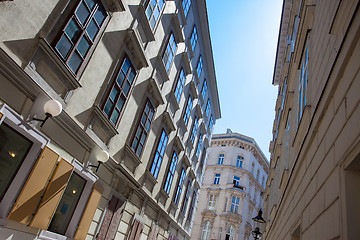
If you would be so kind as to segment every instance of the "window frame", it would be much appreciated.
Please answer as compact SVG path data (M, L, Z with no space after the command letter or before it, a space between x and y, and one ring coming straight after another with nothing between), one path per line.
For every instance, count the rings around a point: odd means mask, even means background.
M197 44L198 42L198 37L196 25L194 25L190 38L191 49L194 53Z
M244 158L243 156L239 155L237 157L236 163L236 167L243 168Z
M187 126L190 118L193 105L193 100L191 94L188 95L190 96L188 96L184 111L183 118L182 118L185 124L185 126Z
M220 155L219 153L217 165L223 165L224 160L225 156L224 152L223 154L222 152Z
M145 9L145 14L151 30L154 32L159 22L162 15L163 10L164 10L166 5L166 1L164 0L149 0ZM155 19L155 22L153 27L150 20L154 15L155 10L150 10L151 12L150 16L148 16L148 9L151 5L149 4L153 1L157 1L156 2L154 9L158 7L159 5L159 1L161 1L164 3L159 11L159 15L157 19Z
M232 197L230 212L237 214L239 214L240 198L241 197L233 196Z
M202 230L201 239L202 240L207 240L209 238L211 230L211 225L210 220L209 222L208 220L204 222Z
M121 64L116 72L116 74L113 78L111 86L109 86L108 93L105 95L102 106L101 108L106 117L113 126L117 127L122 117L123 110L124 110L136 81L136 78L138 74L135 68L130 59L126 54L122 59ZM106 114L105 108L109 100L111 100L111 96L112 92L115 87L118 89L118 93L115 97L116 100L111 107L111 109L109 113L110 114L109 116L107 112ZM123 103L122 107L119 112L119 114L115 123L111 120L113 114L117 107L118 101L124 96L125 96L125 100ZM119 77L122 72L123 74L123 68L126 60L128 61L130 65L128 71L125 76L121 85L121 86L118 84L117 80ZM125 95L123 89L124 91L125 84L131 82L127 80L130 73L132 69L134 73L135 73L134 78L130 84L130 87L127 95Z
M174 95L177 102L179 104L181 97L181 96L183 92L186 80L186 76L183 68L182 67L178 75L176 83L174 90Z
M213 185L214 184L215 185L219 185L220 183L221 174L220 173L216 173L214 177Z
M180 199L182 191L183 185L185 178L186 172L185 168L182 168L180 176L177 184L176 191L174 196L173 201L174 202L176 206L178 206Z
M187 207L188 201L190 197L191 188L192 184L192 179L193 178L189 177L188 182L186 187L186 191L184 197L183 203L181 208L181 212L184 216L185 215Z
M234 185L236 186L240 186L240 182L241 178L238 176L234 175L233 180Z
M208 200L207 209L210 210L214 210L215 208L216 200L216 196L212 194L210 194Z
M164 65L166 72L169 72L174 61L176 55L177 49L177 44L174 33L172 32L171 31L167 40L167 43L164 50L163 51L162 57L162 61Z
M165 181L163 186L163 190L168 194L169 194L171 187L172 183L175 173L176 167L178 160L178 155L175 150L173 152L166 176Z
M194 120L191 132L190 139L192 144L194 144L195 139L198 128L198 117L196 116L195 115Z
M191 0L182 0L182 5L185 17L186 18L187 18L192 2Z
M152 161L149 172L155 179L157 179L159 172L165 153L166 148L168 141L168 135L164 128L162 129L158 142ZM158 158L155 157L159 156L158 157ZM163 138L164 136L164 140Z
M202 57L200 54L196 67L196 71L198 79L200 79L201 75L203 71L203 64Z
M207 81L205 78L203 84L201 91L201 94L204 101L205 101L205 99L207 92Z
M309 52L309 42L308 37L307 35L306 40L302 54L301 60L299 66L299 82L298 103L298 125L299 125L303 115L307 102L307 98L308 72Z

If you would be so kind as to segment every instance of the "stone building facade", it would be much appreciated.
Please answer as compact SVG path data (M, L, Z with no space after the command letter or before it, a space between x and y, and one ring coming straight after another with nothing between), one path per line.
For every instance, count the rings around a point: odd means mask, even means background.
M251 219L257 215L263 204L262 195L264 190L269 168L269 163L254 139L228 130L226 134L214 134L208 151L208 155L203 182L200 192L198 207L195 218L191 239L220 239L218 240L252 239L251 232L258 225Z
M0 1L0 222L0 239L190 239L194 211L206 152L214 123L221 117L205 0L62 0L26 0L22 1ZM57 109L53 116L44 114L44 106L48 114Z
M359 1L355 0L343 1L329 0L284 0L274 73L273 84L279 87L273 131L273 140L270 145L271 159L270 168L265 195L264 217L267 222L265 229L265 239L360 239L359 225L360 221L360 174L359 170L360 156L360 71L360 20Z

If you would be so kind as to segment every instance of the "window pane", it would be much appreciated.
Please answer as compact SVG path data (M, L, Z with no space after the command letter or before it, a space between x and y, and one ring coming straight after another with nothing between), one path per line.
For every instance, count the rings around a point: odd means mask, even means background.
M94 0L85 0L86 3L88 7L92 10L96 3Z
M91 46L87 39L83 36L79 43L77 47L78 51L79 51L83 58L85 58L86 55Z
M86 21L90 15L90 11L89 11L84 3L85 2L81 2L81 3L76 12L76 15L82 25L85 25Z
M134 70L132 69L129 74L128 78L131 83L133 83L133 81L135 77L136 74Z
M113 105L113 104L109 98L105 105L104 110L104 112L107 113L105 114L109 116L111 109Z
M121 111L122 110L125 100L123 96L121 96L118 101L116 106L121 113Z
M75 74L78 70L83 60L82 59L79 54L75 51L70 58L70 59L68 63L68 65Z
M48 229L50 231L61 234L65 234L67 228L82 192L84 187L86 183L85 179L81 178L77 173L73 173L70 179L62 197L56 210Z
M118 94L118 92L117 88L114 87L111 92L110 94L110 98L114 103L115 101L115 99Z
M4 123L0 125L0 199L1 201L8 187L12 181L19 168L26 156L32 145L32 142L27 139L23 136L8 126L8 125Z
M116 80L117 84L121 87L123 83L123 81L125 78L125 76L123 72L121 70Z
M141 145L139 145L137 151L136 152L137 156L140 156L141 154L141 150L142 152L143 146Z
M98 26L96 24L93 19L92 19L89 24L87 28L86 29L87 34L88 34L92 41L94 41L95 38L99 30Z
M65 34L60 38L60 39L57 45L56 44L56 49L60 52L61 56L65 59L69 52L72 46L72 44L69 40Z
M155 16L153 16L150 21L150 25L152 29L154 29L156 22L155 18L153 17Z
M99 7L96 12L95 15L95 19L99 26L101 26L103 23L106 17L106 13L104 9L103 10L102 6L99 6Z
M127 71L128 73L130 66L131 68L131 65L128 59L129 58L125 58L122 68L122 70L125 74L126 75L127 75Z
M129 91L131 86L129 82L127 81L126 81L124 86L123 91L126 96L128 96Z
M151 123L151 121L149 118L145 125L145 130L148 131L150 127Z
M119 117L120 113L117 109L116 109L115 108L113 112L110 121L111 119L111 123L112 121L114 125L115 125Z
M69 23L65 30L65 32L73 43L76 43L79 38L81 34L81 30L80 28L74 19L72 19Z

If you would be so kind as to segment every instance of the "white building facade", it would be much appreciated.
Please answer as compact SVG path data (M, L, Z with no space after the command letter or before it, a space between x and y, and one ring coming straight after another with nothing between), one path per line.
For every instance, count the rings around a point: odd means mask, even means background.
M200 190L198 207L195 217L191 239L250 239L251 232L256 227L255 222L251 220L258 212L262 207L263 202L262 197L268 173L269 167L268 161L256 143L254 139L228 130L226 134L217 134L213 135L209 149L202 186Z

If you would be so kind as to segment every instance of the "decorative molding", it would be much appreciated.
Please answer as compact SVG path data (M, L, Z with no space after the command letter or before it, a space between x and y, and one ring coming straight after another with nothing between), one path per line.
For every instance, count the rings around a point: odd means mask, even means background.
M169 131L168 134L176 129L176 128L171 116L170 116L169 112L165 110L162 115L162 120L166 126L168 131Z
M144 6L141 4L140 4L138 9L138 13L137 17L139 23L140 22L143 29L145 33L146 37L148 41L148 42L153 41L155 41L155 38L152 30L147 18Z
M153 98L155 101L156 108L157 107L165 103L164 97L162 95L159 87L156 81L152 78L151 78L147 81L149 81L148 85L147 90Z
M173 13L172 18L172 22L174 29L175 36L177 41L177 43L184 42L184 36L181 28L180 21L179 17L177 13Z
M131 53L134 58L138 60L137 61L136 66L138 70L144 67L148 67L149 65L149 63L144 51L144 50L138 36L137 35L134 29L128 29L127 32L127 39L125 40L126 46Z
M192 73L192 69L188 54L187 54L186 50L185 52L181 53L182 57L182 60L184 64L183 65L187 76L188 75Z

